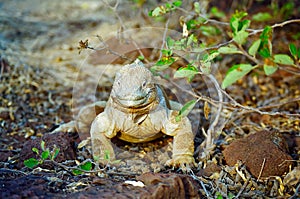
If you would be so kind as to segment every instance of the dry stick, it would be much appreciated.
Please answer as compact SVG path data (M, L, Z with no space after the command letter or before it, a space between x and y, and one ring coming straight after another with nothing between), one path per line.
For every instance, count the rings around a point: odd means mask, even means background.
M110 49L108 45L106 44L101 36L97 35L96 36L103 46L103 48L97 49L90 47L89 48L93 50L99 51L105 49L110 53L117 56L122 58L123 59L124 59L128 60L132 62L133 60L128 57L117 52Z
M5 65L3 60L1 60L0 66L0 70L1 68L0 73L0 81L4 70L4 67ZM1 59L1 56L0 58Z
M259 181L259 177L260 178L264 168L265 164L266 158L264 158L263 161L260 172L259 171L259 175L257 179L257 183Z
M62 168L67 171L73 173L70 171L74 170L78 170L82 172L89 173L96 173L101 172L102 174L105 170L105 167L104 169L100 169L89 171L82 169L78 167L70 167L57 162L53 160L46 160L43 162L53 163L53 164ZM107 174L110 174L122 176L132 176L137 174L135 173L123 173L110 171L106 171Z
M288 101L283 102L276 104L260 107L259 109L268 109L278 107L291 103L295 102L300 101L300 97L297 97L299 98L292 99Z
M273 29L277 27L282 27L288 24L293 23L300 23L300 19L292 19L294 20L289 20L281 23L272 25L271 28ZM203 51L211 50L221 48L219 47L225 46L235 41L232 39L228 41L211 47L206 47L208 48L203 49ZM264 29L260 29L256 30L252 29L246 29L247 31L251 31L251 33L249 33L249 36L254 35L258 33L263 32ZM216 20L210 20L206 21L209 22L216 23ZM229 23L217 23L220 24L225 25L229 25ZM189 51L192 52L194 51Z
M221 90L223 93L224 94L233 102L232 106L237 107L239 107L243 109L248 111L248 113L251 112L256 112L262 115L268 115L275 116L279 115L283 116L300 117L300 114L285 113L279 112L268 112L259 110L259 109L247 106L244 106L239 103L230 96L225 90Z
M299 183L295 191L295 193L288 199L297 199L295 198L299 197L299 195L300 183Z
M289 73L293 74L297 76L300 76L300 72L297 72L289 69L286 67L290 67L288 66L283 66L285 67L279 66L280 69ZM293 68L293 69L297 68L295 69L300 69L300 67L298 66L295 67L294 65Z
M168 27L171 16L171 14L170 14L166 22L165 27L165 28L162 41L161 49L163 49L166 42L165 43L166 38L167 30L168 32ZM160 51L160 55L158 60L160 60L162 56L162 51Z
M239 198L239 197L242 193L248 184L249 180L250 182L250 177L248 177L246 181L238 193L234 198Z
M203 182L201 181L203 180L201 180L196 176L192 170L191 169L191 174L190 175L192 178L200 183L207 197L207 198L211 198L211 196L206 189L206 188Z
M218 107L218 105L219 101L214 100L206 96L202 96L201 94L196 94L191 91L189 91L185 89L184 89L176 83L173 81L168 80L169 82L177 88L190 95L196 98L197 98L198 102L200 100L205 101L209 103L214 106ZM160 74L157 75L159 76L164 79L166 79ZM201 74L200 72L199 74Z
M294 19L286 21L285 21L281 23L272 25L271 28L273 29L278 27L282 27L288 24L293 23L300 23L300 19ZM245 30L252 31L249 35L253 35L258 33L263 32L264 29L257 29L259 30L251 29L247 29Z
M206 148L210 148L211 147L213 142L213 138L212 134L215 133L215 127L217 126L220 116L223 106L223 95L220 87L217 81L213 75L210 74L206 76L211 80L215 87L217 91L219 100L218 108L216 116L214 120L210 125L208 130L207 130L206 147Z

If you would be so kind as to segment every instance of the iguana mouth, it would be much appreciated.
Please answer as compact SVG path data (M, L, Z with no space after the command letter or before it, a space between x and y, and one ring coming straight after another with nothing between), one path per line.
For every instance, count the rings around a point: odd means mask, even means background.
M148 104L147 102L148 98L146 97L142 97L144 98L136 99L125 99L127 98L121 99L119 98L117 99L118 103L124 107L128 107L129 108L134 107L134 108L146 105Z
M153 91L155 90L151 90L145 95L135 96L131 96L133 95L122 97L124 96L112 96L113 101L119 105L120 106L127 109L136 109L137 111L146 107L154 101L156 100L156 92Z

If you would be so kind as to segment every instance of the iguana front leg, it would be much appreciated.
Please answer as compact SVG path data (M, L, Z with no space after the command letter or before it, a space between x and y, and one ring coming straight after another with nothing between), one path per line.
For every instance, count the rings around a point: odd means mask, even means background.
M177 114L178 116L178 111L174 111L172 110L170 114L169 120L166 124L165 126L165 130L167 135L173 136L173 152L172 159L166 162L166 165L175 167L179 167L185 170L188 168L196 166L196 165L195 161L193 157L194 151L194 135L192 131L191 123L187 117L182 117L180 121L175 121Z
M107 103L104 101L98 101L94 103L83 107L82 107L79 112L75 120L69 122L61 125L57 128L51 132L50 131L51 134L61 132L78 132L80 135L81 139L85 139L90 136L90 128L93 121L99 113L103 112Z
M114 125L113 120L109 118L107 113L103 112L96 117L91 126L90 135L91 135L92 151L94 159L96 159L101 163L106 164L115 159L115 154L110 139L116 136L117 132ZM107 152L109 155L109 159L106 158Z

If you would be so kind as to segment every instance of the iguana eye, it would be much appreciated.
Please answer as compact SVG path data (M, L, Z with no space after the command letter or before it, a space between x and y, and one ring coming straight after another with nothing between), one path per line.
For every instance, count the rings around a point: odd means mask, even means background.
M144 81L142 85L142 87L145 87L147 85L147 81Z

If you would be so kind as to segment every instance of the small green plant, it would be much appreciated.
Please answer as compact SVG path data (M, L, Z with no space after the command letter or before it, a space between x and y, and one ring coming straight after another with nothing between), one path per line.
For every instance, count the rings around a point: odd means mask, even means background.
M30 158L24 161L24 165L27 167L32 169L33 168L41 164L43 164L44 161L48 159L50 160L54 160L57 156L59 153L60 149L55 147L54 148L54 149L50 151L48 147L47 149L45 146L45 142L42 140L40 145L42 150L41 154L40 152L36 147L32 148L32 151L36 153L39 157L38 159L34 158Z
M92 162L88 161L86 162L85 162L82 164L78 165L78 168L80 169L73 169L72 172L74 175L78 175L82 174L86 171L91 171L92 167Z
M267 25L262 29L251 29L251 21L261 22L265 23L274 18L272 14L266 13L259 13L250 17L247 12L241 11L237 11L228 18L229 22L225 22L221 19L227 18L225 14L221 12L215 7L205 10L205 2L194 2L190 10L185 9L180 0L178 4L168 3L157 7L150 11L149 16L156 18L169 17L167 21L172 19L172 14L179 10L182 14L178 22L182 30L181 37L174 37L166 35L163 39L165 45L161 51L159 59L151 69L154 75L166 69L179 59L178 54L184 59L188 61L187 65L178 69L174 74L174 78L186 78L190 83L196 75L201 75L208 80L215 88L219 103L214 103L212 99L207 99L200 95L194 95L196 99L188 101L182 108L176 118L179 122L182 116L188 115L198 101L202 100L216 107L216 113L206 133L207 137L205 146L210 148L212 141L222 130L223 126L219 125L222 111L224 104L222 104L225 96L229 97L233 103L229 106L238 106L241 108L258 112L260 111L251 107L244 106L235 101L225 90L227 88L255 70L259 75L261 70L268 76L273 74L280 68L294 68L299 71L299 65L300 49L293 43L289 45L290 53L273 53L273 29L292 23L299 23L300 19L295 19L272 25ZM212 71L213 63L224 59L226 56L243 57L240 62L232 64L224 75L220 85L215 76ZM271 7L273 13L280 13L279 17L283 17L285 9L289 16L295 5L290 1L280 9L273 3ZM229 40L219 43L221 34L229 37ZM293 34L292 38L300 38L299 34ZM219 65L215 64L216 68ZM166 26L166 33L168 27Z
M180 7L182 3L182 1L178 0L179 1L175 1L171 3L166 3L165 5L159 6L149 12L149 16L156 17L158 17L170 12L174 10L175 10L176 7Z

